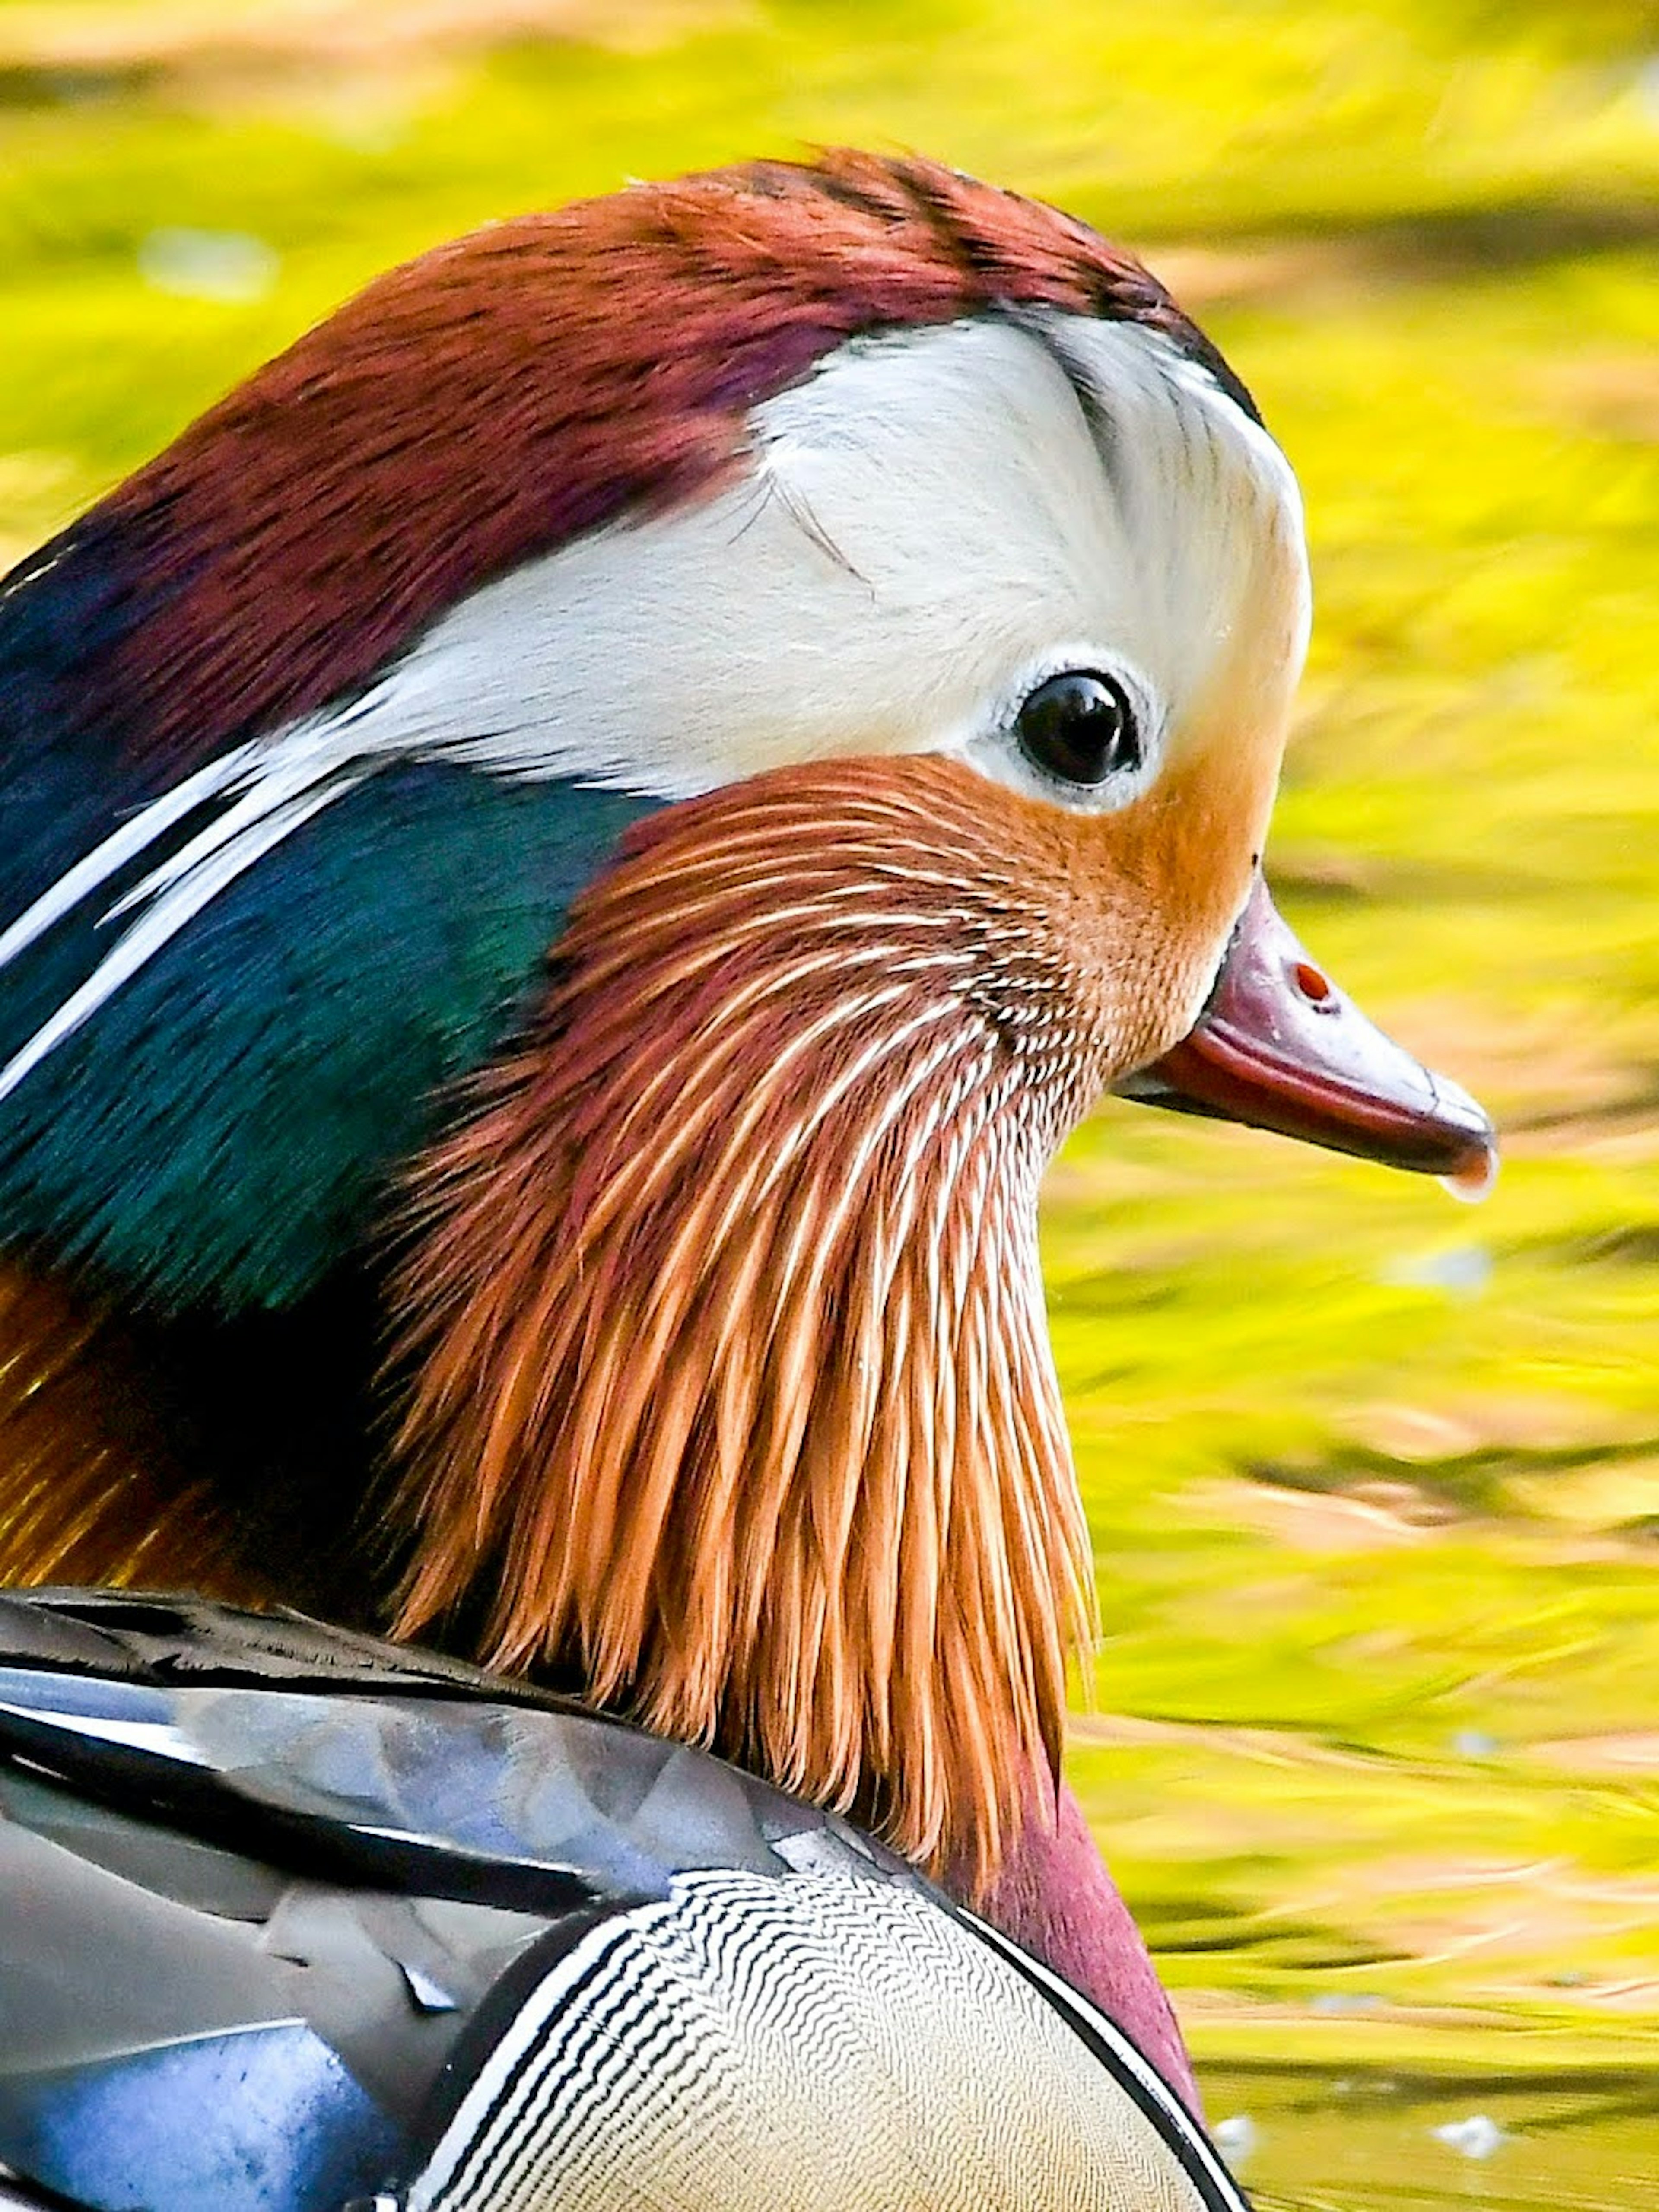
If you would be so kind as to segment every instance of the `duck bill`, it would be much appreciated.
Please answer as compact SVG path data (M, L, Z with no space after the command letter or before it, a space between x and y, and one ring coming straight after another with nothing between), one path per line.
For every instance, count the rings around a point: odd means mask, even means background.
M1311 959L1275 908L1264 882L1258 877L1236 929L1206 1007L1191 1032L1158 1061L1118 1084L1118 1094L1140 1102L1258 1127L1380 1164L1441 1176L1462 1196L1484 1196L1497 1172L1496 1132L1482 1108L1456 1085L1430 1072L1369 1021Z

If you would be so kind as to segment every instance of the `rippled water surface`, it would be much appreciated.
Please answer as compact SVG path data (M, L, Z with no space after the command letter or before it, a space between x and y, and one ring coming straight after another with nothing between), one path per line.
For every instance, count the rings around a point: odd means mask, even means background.
M1233 2161L1261 2212L1638 2212L1659 2202L1659 2072L1574 2075L1516 2086L1489 2076L1448 2081L1364 2074L1255 2070L1212 2073L1206 2082L1212 2110L1228 2139L1249 2144Z

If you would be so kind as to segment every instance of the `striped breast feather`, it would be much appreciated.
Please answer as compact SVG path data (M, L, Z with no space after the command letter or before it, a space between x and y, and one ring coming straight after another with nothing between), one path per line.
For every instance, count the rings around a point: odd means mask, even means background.
M810 1874L773 1883L738 1871L678 1877L669 1898L597 1921L576 1942L556 1937L508 2006L482 2015L428 2164L396 2204L404 2212L1243 2212L1243 2200L1189 2114L1124 2036L1006 1940L921 1893Z

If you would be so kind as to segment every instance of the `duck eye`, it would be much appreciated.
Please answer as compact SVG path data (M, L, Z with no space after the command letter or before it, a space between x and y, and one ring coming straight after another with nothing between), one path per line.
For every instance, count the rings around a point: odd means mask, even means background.
M1035 764L1063 781L1083 786L1097 785L1113 774L1139 766L1142 757L1141 740L1132 707L1122 687L1110 677L1091 672L1068 672L1050 678L1030 692L1019 709L1015 726L1021 748Z

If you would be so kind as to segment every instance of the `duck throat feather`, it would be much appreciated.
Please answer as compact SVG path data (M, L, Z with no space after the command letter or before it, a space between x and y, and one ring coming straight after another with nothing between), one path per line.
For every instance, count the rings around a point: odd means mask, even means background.
M410 1383L396 1447L404 1519L419 1532L399 1631L468 1618L491 1664L574 1668L593 1695L665 1733L715 1747L795 1792L860 1815L918 1862L988 1883L1017 1828L1033 1769L1058 1763L1067 1648L1092 1622L1091 1561L1048 1340L1036 1234L1036 1186L1048 1156L1126 1049L1155 1049L1149 962L1123 935L1087 976L1066 966L1056 914L1077 903L1079 872L1043 810L938 757L786 769L675 808L631 831L620 860L571 910L544 1001L520 1044L475 1085L471 1112L418 1165L395 1310L415 1316L397 1361Z

